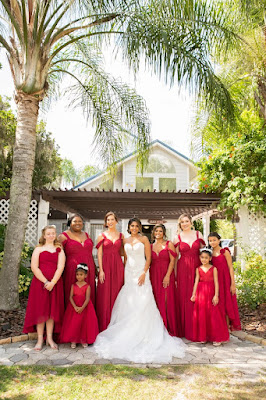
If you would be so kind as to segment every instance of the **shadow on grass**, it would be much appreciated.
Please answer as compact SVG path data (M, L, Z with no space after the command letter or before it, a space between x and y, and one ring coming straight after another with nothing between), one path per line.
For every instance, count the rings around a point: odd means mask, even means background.
M266 398L265 385L258 375L258 381L254 382L245 381L244 377L235 382L235 379L231 380L233 373L225 369L221 369L210 366L189 365L175 366L164 366L160 368L138 368L121 365L80 365L69 367L33 366L22 366L0 367L0 392L3 396L8 391L8 397L0 397L0 399L21 400L34 399L34 389L41 384L52 384L56 381L59 382L62 377L62 390L67 382L71 383L76 379L81 395L83 390L82 383L79 383L79 378L93 377L93 381L98 383L102 381L107 385L107 378L112 380L123 379L131 381L133 385L154 385L156 381L159 384L173 386L177 395L181 390L184 400L195 398L207 398L211 400L257 400ZM109 399L114 399L111 395Z

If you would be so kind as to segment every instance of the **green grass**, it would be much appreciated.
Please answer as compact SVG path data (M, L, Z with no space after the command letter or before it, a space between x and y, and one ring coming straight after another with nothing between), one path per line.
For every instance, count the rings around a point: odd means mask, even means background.
M124 366L104 365L94 366L82 365L67 368L39 366L21 367L23 366L0 367L0 399L25 400L61 400L96 400L100 399L117 400L172 400L177 399L188 400L208 400L260 400L266 397L264 376L258 377L255 383L245 381L241 374L232 373L225 369L219 369L214 367L190 365L177 367L147 368L133 368Z

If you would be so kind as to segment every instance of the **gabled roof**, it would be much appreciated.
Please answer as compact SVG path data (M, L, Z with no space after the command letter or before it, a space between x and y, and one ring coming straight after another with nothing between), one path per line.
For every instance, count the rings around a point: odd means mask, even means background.
M196 168L193 161L173 148L167 144L163 142L158 139L151 141L149 145L151 148L157 144L172 152L179 157L193 168ZM77 189L91 181L106 173L106 169L90 177L77 185L73 187L73 189ZM118 167L120 165L124 162L135 156L137 154L137 150L136 150L118 160L117 163Z

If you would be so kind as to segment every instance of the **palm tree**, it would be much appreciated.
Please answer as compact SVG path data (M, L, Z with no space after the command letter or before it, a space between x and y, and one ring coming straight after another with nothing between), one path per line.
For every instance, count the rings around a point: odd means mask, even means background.
M70 89L74 104L82 106L96 127L95 140L102 156L107 163L112 163L121 150L123 133L129 131L137 135L136 144L140 152L140 166L144 164L149 138L149 126L148 115L144 100L126 85L116 81L102 70L100 63L100 48L104 40L111 45L114 41L117 49L122 49L125 60L137 71L141 57L145 58L148 67L159 76L163 76L171 85L175 82L188 84L195 93L208 93L208 103L231 110L230 98L227 91L215 74L211 60L211 56L219 53L224 47L233 44L237 39L230 28L231 19L225 15L223 7L215 1L203 0L56 0L0 0L0 44L6 51L15 86L15 97L17 104L17 125L13 164L9 219L6 234L4 259L0 279L0 309L13 309L19 306L17 278L21 251L23 244L31 195L36 139L36 125L41 101L57 89L61 78L66 75L74 82Z

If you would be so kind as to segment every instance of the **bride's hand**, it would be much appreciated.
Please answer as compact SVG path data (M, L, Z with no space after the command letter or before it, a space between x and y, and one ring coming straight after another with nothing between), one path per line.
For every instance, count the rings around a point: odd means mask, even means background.
M99 280L101 284L104 283L105 278L105 274L104 271L100 271L99 274Z
M140 276L138 280L138 285L141 286L145 283L145 277L146 275L144 271Z

